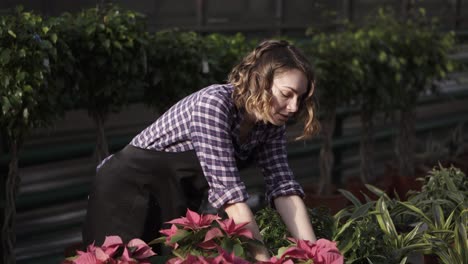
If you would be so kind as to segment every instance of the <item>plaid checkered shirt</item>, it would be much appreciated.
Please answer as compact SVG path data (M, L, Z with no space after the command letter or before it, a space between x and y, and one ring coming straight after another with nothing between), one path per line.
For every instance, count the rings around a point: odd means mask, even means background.
M302 188L294 179L293 174L288 164L286 147L285 126L276 126L262 122L256 123L248 138L241 144L239 139L240 125L244 117L243 111L236 108L232 98L233 86L229 84L209 86L186 97L178 102L152 124L133 139L130 144L138 148L169 152L179 152L195 150L205 176L210 188L208 192L208 200L213 207L218 208L227 203L243 202L249 198L246 188L240 177L236 163L236 159L245 160L252 154L263 174L265 181L267 199L271 202L275 197L294 194L304 196Z

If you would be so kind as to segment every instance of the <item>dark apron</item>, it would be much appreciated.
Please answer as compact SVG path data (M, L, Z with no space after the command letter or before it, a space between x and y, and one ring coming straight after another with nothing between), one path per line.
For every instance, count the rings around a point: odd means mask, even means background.
M96 174L88 201L88 209L83 231L83 241L86 246L94 241L96 245L101 245L106 236L119 235L125 243L134 238L140 238L148 242L160 236L158 231L163 227L162 223L184 215L188 207L196 212L206 195L208 186L199 162L194 151L175 153L147 150L128 145L103 164Z

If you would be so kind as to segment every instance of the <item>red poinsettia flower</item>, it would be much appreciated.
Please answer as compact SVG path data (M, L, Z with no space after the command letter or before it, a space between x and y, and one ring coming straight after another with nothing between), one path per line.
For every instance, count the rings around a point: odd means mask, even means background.
M167 223L171 224L175 224L180 226L187 230L197 230L209 227L214 220L220 219L221 218L217 215L213 215L209 214L207 215L199 214L190 210L191 209L187 209L186 217L184 217L178 218L168 222Z
M249 238L249 239L253 239L253 235L251 231L245 228L245 227L248 223L235 224L234 220L231 218L222 221L216 220L219 224L222 229L230 236L235 236L235 235L239 236L243 236Z

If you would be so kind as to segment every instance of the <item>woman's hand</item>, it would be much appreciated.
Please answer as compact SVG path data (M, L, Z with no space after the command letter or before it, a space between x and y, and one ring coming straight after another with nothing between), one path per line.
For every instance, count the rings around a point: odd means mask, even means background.
M229 217L233 219L235 223L239 224L240 223L244 223L248 222L249 224L246 225L246 228L251 231L255 239L260 240L258 241L263 241L253 214L249 206L245 203L241 202L241 203L228 204L224 206L225 211ZM261 261L269 261L270 257L269 253L266 247L262 246L252 246L249 250L252 255L256 260Z
M316 237L313 230L310 220L308 216L307 209L303 201L300 196L294 195L286 196L277 197L274 201L276 209L281 216L283 221L287 227L289 231L294 238L299 239L308 240L314 243L316 242Z

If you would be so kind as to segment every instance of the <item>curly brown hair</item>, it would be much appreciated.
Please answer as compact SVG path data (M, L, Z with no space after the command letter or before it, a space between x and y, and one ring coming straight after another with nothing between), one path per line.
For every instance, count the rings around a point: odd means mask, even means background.
M302 52L288 42L283 40L268 40L261 43L237 65L233 69L229 75L228 80L235 88L233 94L233 98L235 103L238 108L243 109L248 113L255 113L262 117L264 121L271 120L270 113L272 98L272 93L271 89L273 82L274 76L289 70L297 69L304 73L307 79L307 90L306 94L301 100L299 106L300 111L295 115L300 115L304 121L304 127L302 135L296 139L308 138L319 130L319 124L315 115L315 104L313 96L315 87L315 77L311 66L309 62Z

